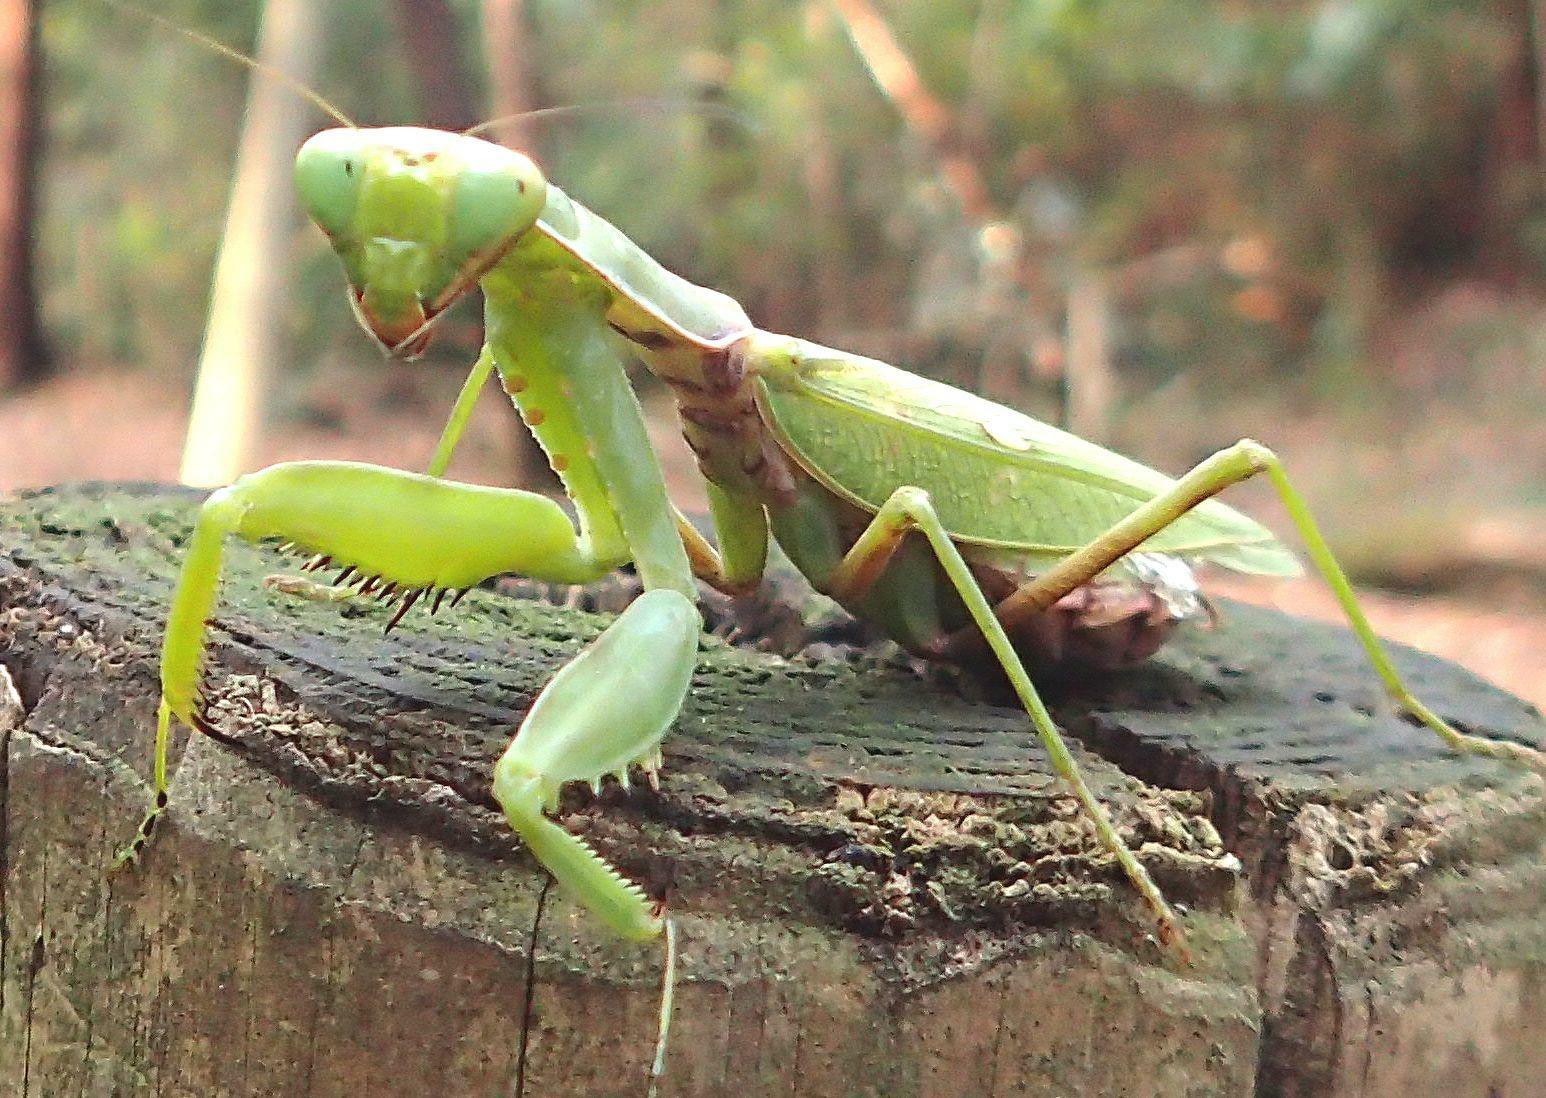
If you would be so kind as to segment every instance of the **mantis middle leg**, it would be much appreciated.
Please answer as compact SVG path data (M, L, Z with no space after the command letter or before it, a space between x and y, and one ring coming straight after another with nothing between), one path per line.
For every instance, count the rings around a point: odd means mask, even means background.
M718 546L709 542L689 520L673 507L674 517L694 574L715 589L729 595L746 594L758 584L765 570L768 550L769 527L764 504L755 496L730 492L711 481L705 485Z
M427 469L428 475L436 477L444 476L455 450L467 425L478 397L495 368L495 359L491 348L485 344L463 384Z
M161 661L162 689L154 770L155 803L122 860L132 860L143 847L167 801L167 745L172 718L196 727L205 727L200 669L204 653L206 624L217 595L225 539L232 534L252 541L280 537L322 554L351 574L366 592L400 601L398 615L423 597L439 601L496 574L511 571L555 582L584 583L604 575L622 561L614 555L598 553L574 528L565 512L549 498L523 491L467 485L381 467L341 462L296 462L269 467L211 495L200 510L168 621ZM694 621L684 634L696 638L696 611L684 597L676 595Z

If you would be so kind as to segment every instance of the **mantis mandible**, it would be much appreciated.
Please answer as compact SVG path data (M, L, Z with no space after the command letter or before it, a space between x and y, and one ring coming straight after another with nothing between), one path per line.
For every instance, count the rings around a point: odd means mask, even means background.
M1264 527L1211 497L1237 482L1265 473L1395 704L1458 750L1506 759L1546 774L1546 756L1522 745L1461 733L1417 700L1389 660L1305 504L1270 449L1243 439L1175 480L1005 407L882 363L755 327L735 300L668 272L609 223L563 194L525 155L470 135L404 127L319 132L299 150L294 175L303 204L343 261L351 305L362 326L393 356L422 352L441 311L477 286L485 295L486 337L425 473L335 461L286 462L243 477L203 503L170 611L163 648L154 771L155 801L122 859L136 859L168 804L167 745L173 721L204 727L201 668L226 537L285 540L342 569L338 579L398 603L389 627L421 600L438 609L444 599L501 573L581 585L631 562L646 592L544 689L492 772L493 794L515 832L563 888L619 936L650 940L666 926L660 907L549 816L564 784L628 778L632 766L657 782L663 740L689 688L702 623L695 599L697 580L732 595L757 585L774 539L813 586L927 660L997 664L1103 842L1151 913L1159 939L1184 956L1182 922L1086 785L1026 668L1068 657L1110 668L1150 655L1179 623L1203 610L1187 561L1276 576L1298 572L1297 559ZM534 433L574 507L575 520L538 493L453 482L444 476L477 396L494 374ZM670 387L707 487L715 538L704 537L674 509L623 367L635 356Z

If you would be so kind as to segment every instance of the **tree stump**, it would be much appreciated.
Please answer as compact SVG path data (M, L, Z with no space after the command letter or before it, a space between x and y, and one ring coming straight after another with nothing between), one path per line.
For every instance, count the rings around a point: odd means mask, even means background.
M1527 1095L1546 1077L1545 807L1538 779L1447 753L1430 733L1392 716L1351 637L1339 630L1231 604L1220 629L1194 631L1144 668L1052 689L1058 721L1080 740L1090 780L1187 920L1196 964L1180 969L1151 939L1143 912L1048 767L1024 716L965 679L874 650L828 643L787 658L706 638L689 705L667 742L662 789L568 794L561 819L635 878L668 889L684 947L666 1095ZM107 873L147 802L160 630L198 497L166 490L117 486L58 489L0 503L0 926L0 1092L24 1095L509 1095L530 993L528 1094L640 1094L651 1052L661 960L657 947L619 944L555 891L533 930L544 878L508 833L489 796L490 767L544 680L604 626L607 616L477 590L448 618L410 614L390 636L375 603L307 603L260 584L295 564L268 549L233 543L213 635L214 737L178 738L171 811L139 867ZM1434 709L1473 731L1540 742L1541 714L1442 660L1400 649L1395 657Z

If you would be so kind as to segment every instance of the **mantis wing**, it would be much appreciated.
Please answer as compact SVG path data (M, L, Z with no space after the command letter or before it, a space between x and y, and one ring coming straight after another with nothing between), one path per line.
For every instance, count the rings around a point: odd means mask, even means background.
M958 542L1052 557L1069 554L1175 482L1157 471L993 402L869 359L797 341L792 354L774 356L762 367L759 399L780 443L805 470L832 492L873 513L902 485L926 489L950 536ZM1298 574L1298 561L1265 527L1215 500L1208 500L1147 540L1141 549L1212 561L1238 571L1274 575Z

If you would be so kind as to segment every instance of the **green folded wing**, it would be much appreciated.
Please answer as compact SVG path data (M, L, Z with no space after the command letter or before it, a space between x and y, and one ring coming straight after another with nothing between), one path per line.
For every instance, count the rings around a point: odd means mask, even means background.
M810 474L834 492L868 510L876 511L898 486L914 485L928 490L948 531L964 543L1061 556L1089 542L1141 504L1173 486L1173 479L1101 447L982 398L875 361L793 340L794 354L774 357L762 368L759 398L781 444ZM1298 574L1299 564L1266 528L1224 504L1210 499L1146 541L1141 548L1215 562L1239 571L1263 574Z

